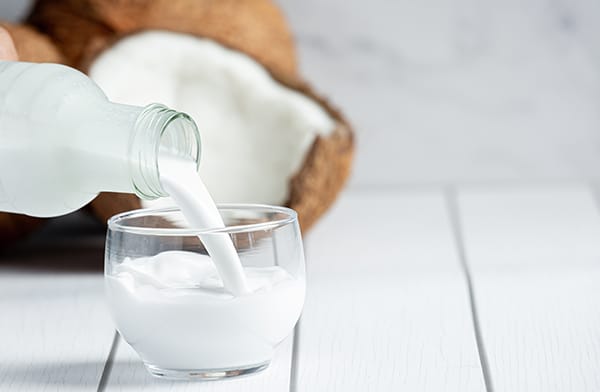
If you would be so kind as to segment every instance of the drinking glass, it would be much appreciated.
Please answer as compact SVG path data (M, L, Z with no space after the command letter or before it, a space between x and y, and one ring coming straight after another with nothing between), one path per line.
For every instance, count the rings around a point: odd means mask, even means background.
M217 379L255 373L266 368L269 364L276 346L291 332L301 313L305 294L305 262L301 235L295 211L281 207L247 204L219 205L219 210L226 228L197 229L189 226L178 208L144 209L119 214L109 219L105 255L105 286L109 308L119 333L135 349L151 375L172 379ZM203 244L225 236L230 238L238 255L250 288L249 293L234 296L224 288ZM207 281L205 271L213 271Z

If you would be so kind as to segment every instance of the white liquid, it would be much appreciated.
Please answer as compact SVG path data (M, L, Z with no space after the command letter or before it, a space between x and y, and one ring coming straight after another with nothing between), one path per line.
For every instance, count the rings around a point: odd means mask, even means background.
M127 259L115 269L114 274L106 278L108 300L119 331L138 352L145 362L164 369L215 369L258 364L269 361L274 347L288 335L299 317L304 299L304 280L291 277L282 267L244 268L249 294L235 297L224 288L220 275L210 257L192 252L168 251L149 258Z
M160 161L161 184L181 210L188 223L194 228L224 228L224 223L212 198L198 175L194 162L176 158L163 154ZM228 235L224 233L218 235L212 234L208 236L201 237L203 243L214 261L226 289L235 295L242 295L248 292L248 287L237 252Z

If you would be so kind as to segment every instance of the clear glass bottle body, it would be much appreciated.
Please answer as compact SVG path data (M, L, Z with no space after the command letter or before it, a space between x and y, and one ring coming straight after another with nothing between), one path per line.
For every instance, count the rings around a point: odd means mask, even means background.
M158 155L163 151L200 161L200 139L195 123L186 115L157 104L141 107L111 103L98 86L85 75L71 68L55 64L38 64L14 62L0 62L0 211L22 213L34 216L56 216L76 210L89 202L101 191L135 193L144 198L154 198L166 195L160 185Z

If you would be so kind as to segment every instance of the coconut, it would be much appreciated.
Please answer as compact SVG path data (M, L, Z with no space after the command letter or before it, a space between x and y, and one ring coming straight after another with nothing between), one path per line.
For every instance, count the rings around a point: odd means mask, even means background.
M290 76L296 75L296 57L291 33L281 12L270 0L64 0L37 0L27 20L52 38L63 51L69 64L80 67L89 53L107 45L117 37L148 29L173 31L208 38L233 49L246 53L272 71Z
M298 79L291 36L279 11L271 2L258 0L182 1L42 1L36 3L29 20L52 37L68 56L70 62L93 78L113 101L136 105L160 102L191 115L198 123L202 139L201 177L217 201L285 204L298 211L302 228L307 229L331 204L347 178L353 153L353 134L345 118ZM103 221L115 213L134 208L170 204L169 200L145 201L126 195L102 194L90 206Z
M0 22L0 25L8 31L12 37L16 50L16 54L21 61L38 62L61 62L62 58L61 54L48 38L38 33L31 28L23 25L13 24L5 22ZM25 215L0 212L0 243L2 245L11 243L31 232L42 223L42 219L30 217Z
M41 62L63 63L64 59L61 53L48 37L41 34L29 26L21 24L16 24L5 22L0 22L0 26L6 29L10 34L12 38L18 55L19 61L32 62Z

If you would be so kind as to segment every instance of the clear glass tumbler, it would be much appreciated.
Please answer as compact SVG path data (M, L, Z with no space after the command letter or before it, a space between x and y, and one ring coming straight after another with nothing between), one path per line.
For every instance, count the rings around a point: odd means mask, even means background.
M302 241L296 214L293 210L275 206L235 204L218 207L227 228L199 230L189 227L178 208L138 210L119 214L109 220L105 256L105 280L108 303L119 333L133 347L152 375L172 379L217 379L254 373L266 368L271 360L274 349L291 332L301 313L305 294L305 265ZM203 244L225 236L230 238L239 257L250 291L246 294L234 296L225 289L213 262Z

